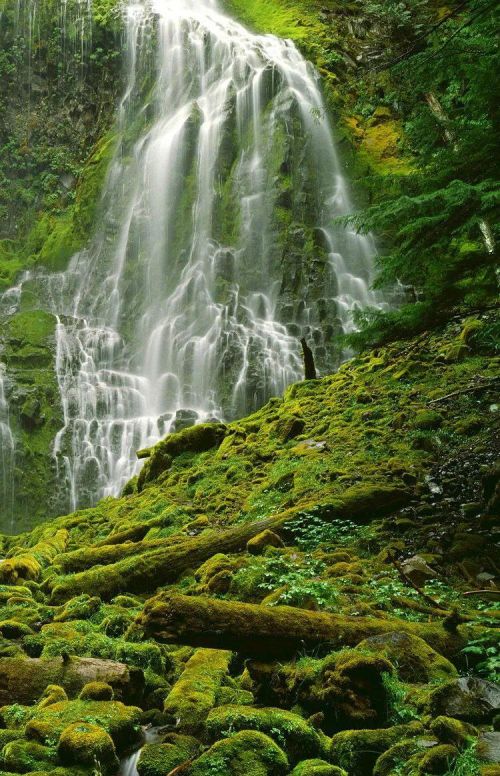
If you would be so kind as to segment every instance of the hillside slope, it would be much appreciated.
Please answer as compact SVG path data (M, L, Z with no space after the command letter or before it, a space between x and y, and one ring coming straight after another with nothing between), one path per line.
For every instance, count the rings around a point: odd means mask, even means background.
M121 499L106 499L93 508L53 520L24 535L1 538L4 559L0 564L0 773L116 774L119 758L142 746L137 766L140 776L322 775L475 774L494 776L498 735L491 726L499 701L495 647L496 568L492 532L499 513L498 471L495 467L498 414L497 312L451 321L445 328L356 357L328 378L295 384L252 416L233 423L196 426L170 436L141 456L147 459L138 481L130 483Z

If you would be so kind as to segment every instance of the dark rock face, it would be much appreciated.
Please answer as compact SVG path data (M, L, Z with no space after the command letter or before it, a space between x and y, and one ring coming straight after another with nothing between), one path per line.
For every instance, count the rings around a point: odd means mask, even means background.
M493 683L474 677L464 677L456 680L437 689L431 696L431 709L433 714L442 714L464 720L479 721L488 721L493 717L500 707L500 687Z

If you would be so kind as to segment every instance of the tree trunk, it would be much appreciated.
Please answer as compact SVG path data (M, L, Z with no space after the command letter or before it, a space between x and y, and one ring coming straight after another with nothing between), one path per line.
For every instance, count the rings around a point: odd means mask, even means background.
M400 620L370 617L356 617L314 612L283 606L272 607L206 598L162 593L148 601L139 619L146 635L161 642L236 651L242 654L263 659L286 658L303 649L316 649L320 647L335 649L346 646L355 646L367 637L392 632L405 632L421 637L432 647L443 654L453 654L466 643L464 632L449 633L440 624L404 622Z
M301 338L301 343L303 354L305 380L313 379L317 379L317 375L315 366L313 353L311 349L307 344L305 338Z

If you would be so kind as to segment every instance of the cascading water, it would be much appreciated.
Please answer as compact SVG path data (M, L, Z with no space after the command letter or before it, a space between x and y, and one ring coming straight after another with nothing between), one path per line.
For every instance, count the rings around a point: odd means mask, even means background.
M101 218L89 247L74 256L65 273L31 276L30 287L57 318L57 375L65 422L55 439L54 452L71 509L92 503L102 496L115 494L138 469L136 449L150 445L188 418L233 417L252 410L302 376L298 339L304 333L314 346L319 364L333 369L339 357L335 334L352 329L352 310L380 303L369 289L373 249L370 239L333 225L334 219L352 210L315 74L291 42L252 34L222 13L214 0L144 0L124 6L128 82L118 110L116 149L101 202Z
M5 386L6 382L5 370L0 362L0 492L4 506L6 519L10 521L13 513L13 505L14 493L12 471L14 462L15 442L10 426L9 419L9 407L6 398Z

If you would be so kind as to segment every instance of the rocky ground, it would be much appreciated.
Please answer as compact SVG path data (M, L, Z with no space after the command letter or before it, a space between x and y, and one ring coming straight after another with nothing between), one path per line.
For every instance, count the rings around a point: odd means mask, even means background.
M354 358L331 376L294 385L254 415L234 423L199 426L171 435L151 450L140 453L147 460L138 481L130 483L121 499L106 499L95 507L50 521L23 535L0 538L0 774L108 776L137 770L139 776L336 776L499 775L497 618L498 562L494 541L500 503L496 442L498 427L498 317L494 311L450 322L445 328Z

